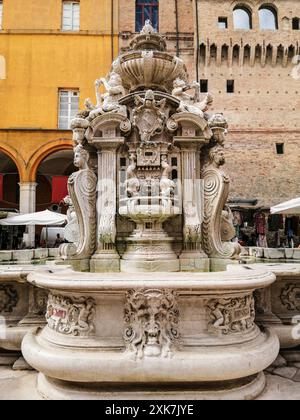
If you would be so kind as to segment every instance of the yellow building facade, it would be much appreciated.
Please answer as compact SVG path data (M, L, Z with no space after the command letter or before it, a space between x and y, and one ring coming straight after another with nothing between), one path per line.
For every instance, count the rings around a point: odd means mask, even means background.
M59 158L63 164L69 156L66 151L72 149L71 132L59 125L60 101L60 91L75 92L79 99L77 106L82 107L85 99L90 98L94 101L95 91L93 81L108 73L112 60L118 54L118 0L87 0L73 1L51 0L2 0L0 4L2 10L0 26L0 107L0 172L4 177L4 196L0 204L1 208L15 208L18 204L21 212L34 211L50 204L49 197L45 197L45 189L50 190L49 175L54 175ZM37 179L44 174L39 169L44 164L45 178ZM14 181L19 191L12 193ZM63 168L67 176L68 167ZM41 198L35 197L40 194Z

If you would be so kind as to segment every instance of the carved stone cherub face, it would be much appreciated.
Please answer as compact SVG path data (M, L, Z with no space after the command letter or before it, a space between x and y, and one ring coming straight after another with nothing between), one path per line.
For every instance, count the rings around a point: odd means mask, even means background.
M179 78L177 78L173 83L173 87L176 88L184 88L186 85L185 81Z
M72 201L70 197L71 196L66 196L63 200L63 201L66 206L70 206L72 205Z
M145 98L145 106L150 108L152 107L154 102L155 102L155 99L154 94L152 90L148 90L146 93Z
M111 87L115 87L122 86L122 80L120 76L117 73L113 72L111 72L109 78L109 84Z

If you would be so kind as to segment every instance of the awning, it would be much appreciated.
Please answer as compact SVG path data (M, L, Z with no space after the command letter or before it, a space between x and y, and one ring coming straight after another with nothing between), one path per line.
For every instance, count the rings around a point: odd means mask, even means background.
M289 201L280 204L273 207L271 207L271 214L275 214L294 215L300 215L300 197Z
M33 226L37 225L44 226L50 226L63 225L67 220L67 216L62 214L57 213L46 210L47 211L33 213L29 214L23 214L7 218L0 221L0 225L4 225L9 226L9 225L22 226Z

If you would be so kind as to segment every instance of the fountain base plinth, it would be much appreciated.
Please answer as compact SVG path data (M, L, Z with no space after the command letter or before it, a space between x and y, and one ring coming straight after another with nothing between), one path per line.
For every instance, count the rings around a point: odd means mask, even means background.
M143 384L137 386L133 384L114 386L107 384L103 387L83 384L73 383L52 379L40 374L38 378L38 388L39 392L45 399L54 400L110 400L114 401L123 400L172 400L176 401L181 400L253 400L263 392L266 382L265 375L261 372L260 374L239 380L210 383L208 391L207 386L200 384L182 384L166 386Z
M101 250L101 252L96 253L92 258L90 264L90 271L93 273L117 272L121 271L120 270L120 257L116 250Z

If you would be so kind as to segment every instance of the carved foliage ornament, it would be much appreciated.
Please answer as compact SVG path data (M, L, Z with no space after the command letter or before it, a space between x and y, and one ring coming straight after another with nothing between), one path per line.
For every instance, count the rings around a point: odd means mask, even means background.
M243 297L237 297L225 299L212 299L207 305L210 320L209 329L214 332L219 332L225 335L235 333L244 333L254 328L255 312L255 303L252 295L247 295Z
M96 307L94 299L82 297L80 298L67 298L59 295L49 294L46 317L49 328L61 334L67 335L84 337L92 335L95 330L94 322L95 312L95 307Z
M300 311L300 285L294 284L287 284L282 290L281 292L280 299L284 307L285 307L290 311Z
M174 292L163 290L149 290L139 291L131 290L126 294L125 314L126 332L125 330L124 338L128 352L132 353L135 358L152 357L170 357L172 353L172 348L178 343L179 339L178 325L179 321L179 313L176 300L176 296Z
M0 287L0 313L9 313L13 312L14 308L17 306L19 299L17 291L12 287L7 285L3 285L1 286Z
M47 306L48 297L48 293L46 290L40 289L36 287L33 287L31 291L30 304L29 313L33 315L40 316L45 315Z

